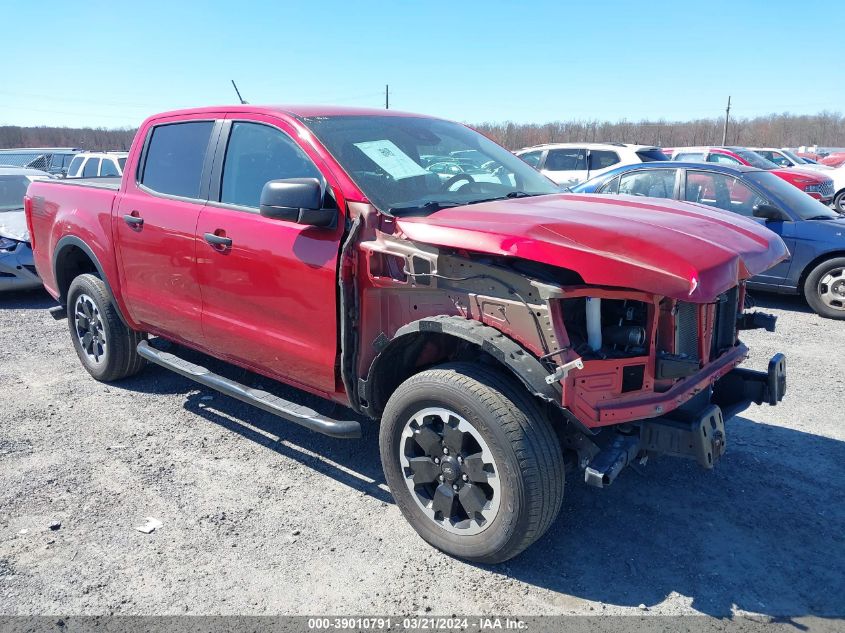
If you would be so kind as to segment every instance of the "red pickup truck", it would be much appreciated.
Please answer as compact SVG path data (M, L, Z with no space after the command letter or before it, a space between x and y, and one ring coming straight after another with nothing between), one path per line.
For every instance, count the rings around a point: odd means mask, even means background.
M745 281L788 256L782 240L753 221L683 202L566 194L514 155L462 124L390 111L310 107L233 106L169 112L145 120L129 153L123 177L36 182L29 187L25 203L37 268L47 289L60 303L53 316L67 318L72 342L86 371L102 382L127 378L152 362L287 420L335 437L358 438L364 419L380 420L380 453L387 482L402 513L425 540L453 555L487 563L506 560L530 545L551 525L561 505L565 472L580 472L589 486L608 487L627 464L661 454L689 457L711 469L726 449L725 420L752 403L777 405L786 389L785 360L778 353L765 373L737 368L749 351L738 338L739 329L774 328L773 316L743 311ZM221 376L178 355L185 346L349 407L341 420ZM474 168L454 174L428 171L432 155L439 162L474 160Z

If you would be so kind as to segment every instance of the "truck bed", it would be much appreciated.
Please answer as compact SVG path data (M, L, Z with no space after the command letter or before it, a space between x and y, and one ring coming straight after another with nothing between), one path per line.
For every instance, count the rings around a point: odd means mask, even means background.
M53 180L46 180L41 182L53 184L71 185L104 189L108 189L118 191L121 184L121 177L94 177L90 178L69 178Z

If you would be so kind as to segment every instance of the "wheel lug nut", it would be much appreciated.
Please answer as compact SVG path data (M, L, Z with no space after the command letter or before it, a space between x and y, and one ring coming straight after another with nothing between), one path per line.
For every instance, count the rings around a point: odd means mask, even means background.
M435 464L440 464L440 460L441 461L439 457L434 457L434 460L433 460Z
M461 477L463 481L466 482L468 481L468 476L465 472Z
M449 449L447 447L443 447L443 454L448 455L449 453Z
M453 484L452 487L455 492L456 490L457 492L458 488L457 484Z
M444 482L444 476L439 474L438 479L441 483Z
M457 458L458 463L463 463L463 459L462 456L458 455Z

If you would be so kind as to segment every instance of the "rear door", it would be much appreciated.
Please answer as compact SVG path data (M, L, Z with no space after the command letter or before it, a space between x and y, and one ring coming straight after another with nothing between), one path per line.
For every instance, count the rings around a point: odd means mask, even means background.
M156 122L148 128L145 143L136 173L127 175L114 222L121 269L123 294L132 317L148 329L190 343L202 345L201 312L202 303L196 268L196 223L207 198L211 153L220 124L206 114Z
M571 147L573 148L566 148L549 149L545 158L541 172L558 184L565 186L572 186L587 179L587 155L586 148Z
M339 216L335 229L319 228L262 216L259 212L259 196L266 181L288 178L319 178L325 185L332 186L307 152L294 140L298 135L286 121L263 115L238 116L224 125L214 166L210 202L201 212L197 229L198 273L203 299L203 332L210 348L217 354L291 383L328 393L334 392L338 343L336 305L337 265L344 220ZM323 206L338 206L329 191Z

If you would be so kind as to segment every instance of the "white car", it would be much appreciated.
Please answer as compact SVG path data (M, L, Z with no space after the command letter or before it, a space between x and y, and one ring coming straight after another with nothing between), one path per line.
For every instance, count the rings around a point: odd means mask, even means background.
M620 166L645 162L669 160L659 147L618 143L556 143L540 145L519 150L514 153L530 165L541 172L559 185L572 186Z
M798 156L788 149L780 148L766 148L748 147L753 151L782 168L797 168L802 170L821 171L827 171L832 169L830 166L809 162Z
M125 163L129 152L82 152L75 155L68 168L67 178L118 177L122 176Z

